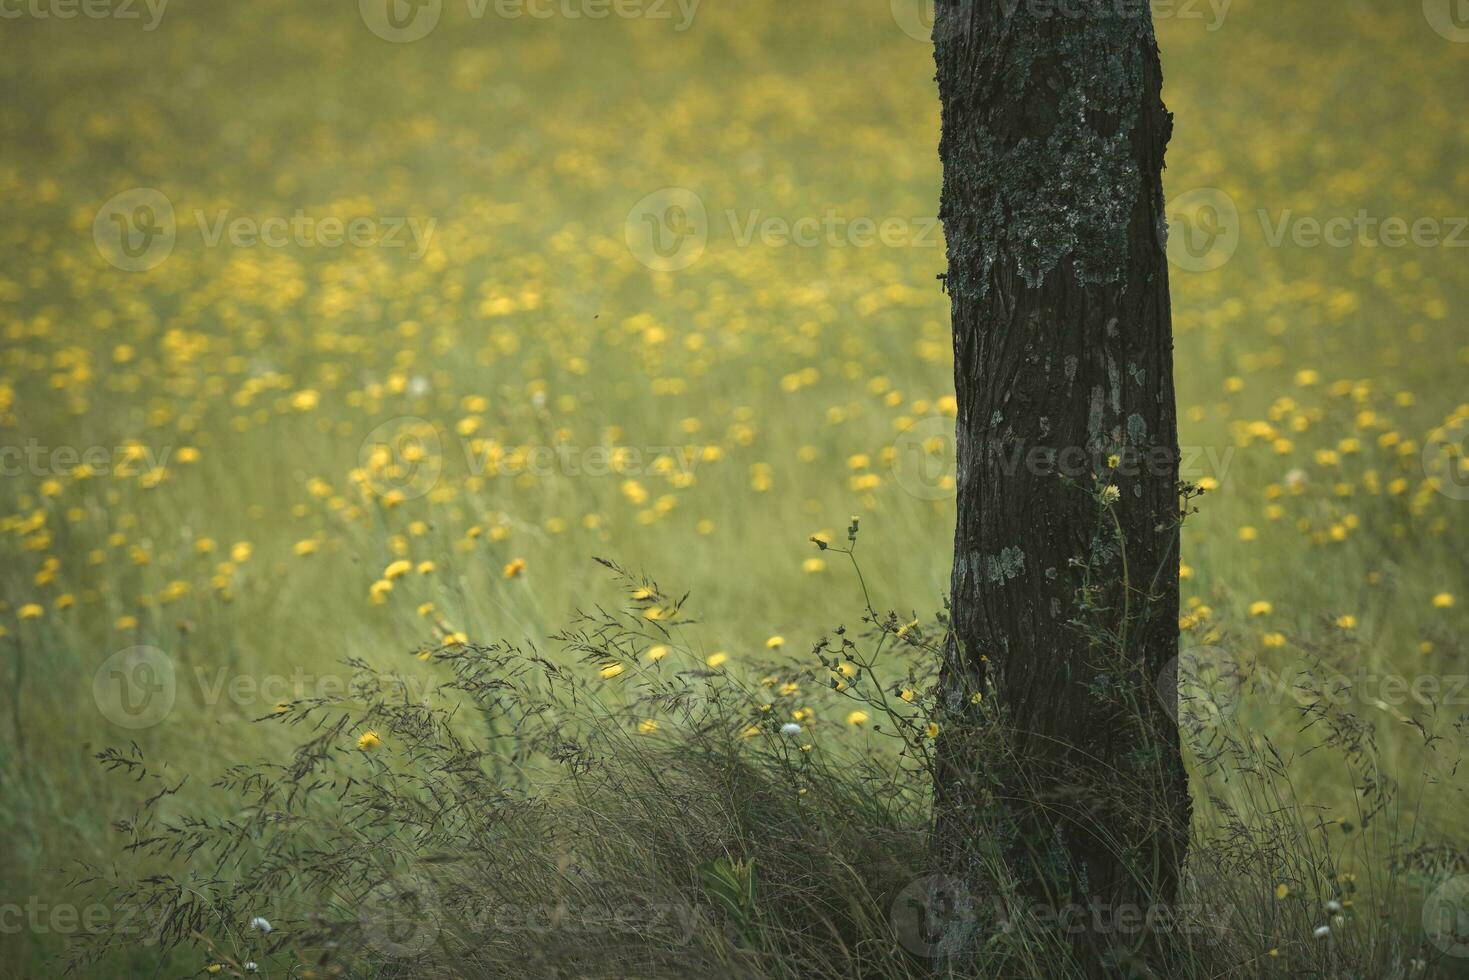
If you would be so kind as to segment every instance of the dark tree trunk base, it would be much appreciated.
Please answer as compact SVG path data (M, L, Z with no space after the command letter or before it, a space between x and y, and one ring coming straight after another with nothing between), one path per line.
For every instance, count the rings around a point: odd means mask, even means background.
M941 0L935 26L937 75L942 102L943 217L948 246L957 396L958 508L952 585L952 635L940 684L942 731L938 743L934 859L978 895L1006 895L1056 911L1068 905L1172 909L1186 844L1190 802L1166 680L1178 643L1178 458L1161 170L1172 121L1161 101L1161 69L1148 6L1098 4L1095 16L1074 17L1013 0ZM1078 956L1100 975L1111 958L1159 962L1160 931L1129 932L1089 926L1075 937Z

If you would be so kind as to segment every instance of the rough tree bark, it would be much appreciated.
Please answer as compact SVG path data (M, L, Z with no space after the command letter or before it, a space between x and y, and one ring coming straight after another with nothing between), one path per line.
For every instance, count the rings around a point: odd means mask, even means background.
M1179 486L1161 170L1172 121L1161 100L1161 69L1148 3L1107 0L939 0L934 31L942 120L942 217L947 238L957 400L958 500L952 584L952 632L940 683L942 730L936 749L935 860L973 895L982 926L1000 895L1059 910L1072 903L1114 911L1170 907L1185 849L1190 808L1166 670L1177 652ZM1157 961L1161 929L1130 932L1090 916L1076 939L1078 956L1097 975L1116 975L1124 960ZM973 939L957 931L942 955L962 955Z

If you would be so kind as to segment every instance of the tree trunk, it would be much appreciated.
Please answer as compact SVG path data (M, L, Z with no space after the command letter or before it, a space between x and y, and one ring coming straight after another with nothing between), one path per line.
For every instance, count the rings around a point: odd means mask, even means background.
M1161 100L1161 68L1148 4L1091 0L939 0L933 37L942 107L943 221L947 239L957 401L958 490L950 640L940 683L942 728L936 748L935 860L987 910L998 900L1062 912L1074 903L1106 915L1172 911L1191 813L1167 671L1177 652L1180 495L1161 170L1172 121ZM1163 928L1131 930L1088 914L1083 930L1068 929L1081 962L1093 974L1117 975L1125 960L1159 961ZM943 955L961 955L973 941L955 932Z

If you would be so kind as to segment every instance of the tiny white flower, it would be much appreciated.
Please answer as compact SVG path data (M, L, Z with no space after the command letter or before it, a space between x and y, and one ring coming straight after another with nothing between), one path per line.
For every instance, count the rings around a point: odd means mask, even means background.
M780 734L788 736L794 736L800 734L802 730L799 724L792 722L787 722L782 725L780 729Z
M249 923L249 928L268 935L273 929L271 924L265 917L257 916L251 919Z
M248 961L243 964L243 969L248 973L256 973L258 970L258 965L253 961Z
M1327 911L1334 913L1342 910L1342 906L1340 902L1334 899L1328 901L1326 904Z
M1334 927L1340 929L1345 925L1345 917L1338 915L1331 920Z
M1313 933L1314 938L1321 939L1327 938L1330 934L1330 927L1327 925L1322 925L1317 927L1316 927Z

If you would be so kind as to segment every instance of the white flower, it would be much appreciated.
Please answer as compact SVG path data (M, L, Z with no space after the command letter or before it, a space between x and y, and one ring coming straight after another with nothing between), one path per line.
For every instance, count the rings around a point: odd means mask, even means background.
M253 961L248 961L243 964L243 969L248 973L256 973L258 970L258 965Z
M1333 927L1340 929L1345 925L1345 917L1338 915L1331 920Z
M1330 927L1327 925L1322 925L1317 927L1316 927L1313 933L1314 938L1321 939L1327 938L1330 934Z
M780 727L780 734L788 736L794 736L800 734L802 730L800 725L794 722L787 722Z
M249 928L260 932L264 934L270 933L273 929L271 924L265 917L257 916L251 919L249 923Z
M1326 910L1333 913L1341 911L1342 907L1341 903L1334 899L1328 901L1326 904Z

